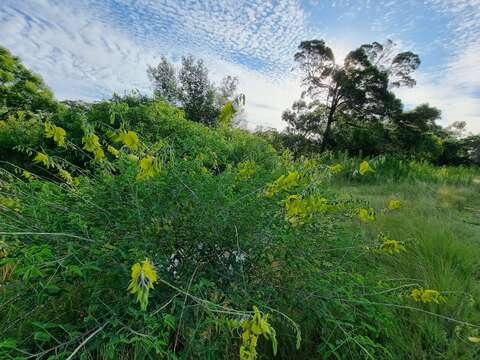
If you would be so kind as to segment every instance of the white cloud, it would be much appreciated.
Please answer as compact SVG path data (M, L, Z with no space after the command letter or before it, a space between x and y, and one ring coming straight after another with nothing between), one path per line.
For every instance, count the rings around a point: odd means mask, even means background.
M43 76L59 98L97 99L109 96L113 91L120 92L135 88L148 92L149 86L145 71L147 64L155 64L161 54L175 60L188 53L207 59L212 77L218 81L225 74L238 75L241 89L247 96L247 114L251 126L260 125L282 128L281 113L300 95L299 82L290 72L294 52L300 41L312 38L325 38L334 51L338 62L362 40L381 40L389 30L405 46L428 53L433 48L447 49L449 54L437 68L422 69L415 88L398 90L399 95L410 107L425 102L442 109L445 124L460 120L467 121L471 130L480 131L480 111L479 105L480 79L480 0L425 0L422 6L429 7L446 19L445 31L431 44L415 43L415 38L409 38L395 22L400 17L408 20L408 29L415 28L416 0L405 0L405 5L390 1L337 1L335 9L346 16L335 19L314 19L299 0L222 0L102 0L23 0L0 0L0 43L22 58L25 63ZM376 23L366 21L365 31L342 33L340 24L354 21L368 10L375 13ZM310 0L314 6L325 8L327 2ZM368 32L369 24L383 29ZM328 23L335 25L330 30Z

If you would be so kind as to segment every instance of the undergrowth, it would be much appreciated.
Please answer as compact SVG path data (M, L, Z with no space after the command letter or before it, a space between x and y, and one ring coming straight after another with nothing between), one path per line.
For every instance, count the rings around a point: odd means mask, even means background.
M0 178L0 323L0 358L5 359L41 358L46 359L253 359L257 358L298 359L332 359L477 358L479 354L478 255L480 201L477 168L435 168L428 164L389 158L359 159L329 154L316 158L293 159L287 151L279 156L267 142L243 131L226 128L211 129L185 120L181 112L161 102L128 107L102 103L82 113L71 109L47 120L35 119L27 126L13 118L1 125L0 138L19 133L31 140L16 145L18 156L2 163Z

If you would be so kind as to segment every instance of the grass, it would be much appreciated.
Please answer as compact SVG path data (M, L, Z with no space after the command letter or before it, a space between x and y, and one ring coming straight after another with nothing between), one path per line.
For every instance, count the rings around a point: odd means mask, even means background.
M402 286L409 285L440 290L447 295L447 304L428 306L426 310L473 324L480 324L480 310L475 302L480 296L480 285L478 281L480 260L480 187L474 183L468 186L440 183L402 181L393 183L376 184L334 185L336 191L367 201L377 209L385 207L388 200L393 197L402 200L402 208L393 211L387 216L380 215L374 223L362 227L354 226L351 231L366 232L366 237L373 240L380 231L386 233L392 238L405 242L408 252L396 256L375 258L366 263L356 265L358 270L371 274L380 281L390 280L387 286L393 288L398 287L398 296L406 296ZM397 326L403 333L404 338L395 345L402 347L404 352L416 359L429 358L456 358L473 359L479 356L478 345L470 343L467 339L468 335L476 335L478 330L456 322L438 318L413 310L397 309Z

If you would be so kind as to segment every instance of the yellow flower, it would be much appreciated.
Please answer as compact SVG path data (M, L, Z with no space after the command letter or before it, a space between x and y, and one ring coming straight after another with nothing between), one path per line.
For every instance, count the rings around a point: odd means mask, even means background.
M117 149L110 145L107 146L107 151L115 157L118 157L119 155L119 151Z
M330 171L332 174L336 174L342 172L344 170L344 166L342 164L338 163L337 164L331 165L328 167Z
M267 190L265 192L266 197L272 197L276 193L280 191L285 190L291 187L298 185L300 178L300 174L296 171L293 172L289 171L287 176L283 175L276 180L272 183L268 184Z
M124 144L126 146L132 150L135 151L139 149L140 145L140 141L137 134L136 133L132 131L128 131L128 132L121 134L120 137L121 140Z
M42 152L37 152L36 156L34 157L33 161L37 163L42 163L46 168L50 167L50 160L48 155Z
M34 178L34 177L29 171L25 170L23 170L22 175L22 176L28 180L33 180Z
M87 135L83 137L82 141L84 144L84 149L94 154L95 158L95 160L99 160L105 157L104 151L101 147L98 136L92 133Z
M74 180L72 176L67 170L61 169L59 171L59 175L66 183L70 185L74 184Z
M406 252L406 249L403 243L403 242L388 238L385 234L380 234L379 239L382 242L380 246L379 245L379 250L388 254L393 255L397 253L404 252Z
M359 169L359 173L362 175L364 175L368 172L374 172L374 170L372 169L367 161L363 161L360 165Z
M140 263L136 263L132 266L131 271L131 280L127 289L132 294L136 295L137 300L140 304L141 310L146 310L148 303L149 290L153 289L153 285L158 279L156 271L152 263L147 259Z
M441 295L439 291L431 289L415 288L411 291L410 297L414 300L414 301L426 303L434 303L438 304L446 302L446 297Z
M399 209L402 205L400 200L396 199L390 199L388 202L388 209L391 210Z
M140 160L139 169L139 171L137 175L137 180L142 180L148 177L152 177L157 176L160 171L161 165L159 161L154 157L150 155L148 155Z
M65 138L67 133L66 132L63 128L56 126L48 122L45 122L44 127L44 133L47 138L53 138L53 139L57 145L61 146L65 146Z
M369 209L361 208L359 209L358 210L358 216L362 221L366 222L375 220L375 211L371 208Z
M249 319L242 321L241 326L243 331L241 336L242 342L239 350L240 356L240 360L255 360L257 357L257 353L256 349L259 336L263 336L272 342L272 350L274 357L277 352L277 342L275 329L269 324L268 319L269 315L267 314L263 316L262 315L257 307L253 305L253 316Z

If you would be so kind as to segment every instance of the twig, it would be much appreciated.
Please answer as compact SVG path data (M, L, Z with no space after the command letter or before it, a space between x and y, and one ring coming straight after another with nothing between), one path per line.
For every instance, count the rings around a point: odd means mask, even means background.
M84 346L88 343L88 341L105 328L105 326L109 323L107 322L106 322L91 334L83 341L78 345L66 360L70 360L73 359L77 352Z
M175 352L177 345L183 316L186 303L188 297L186 293L185 296L179 321L179 323L175 338L175 341L173 351ZM197 265L190 279L187 290L187 294L190 290L190 288L197 271L198 267Z

